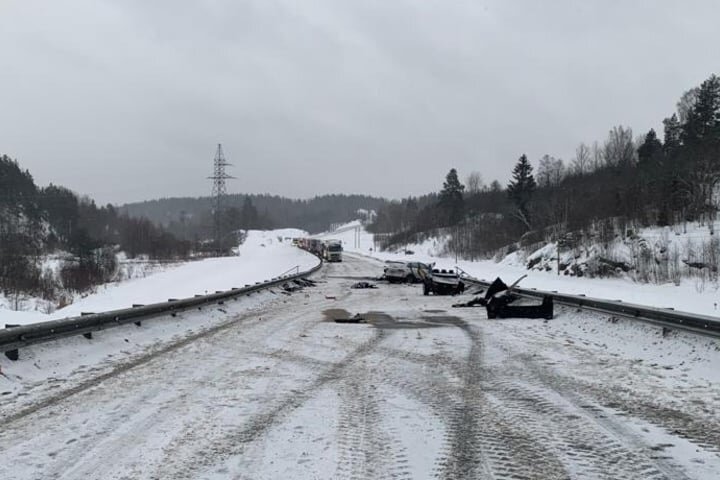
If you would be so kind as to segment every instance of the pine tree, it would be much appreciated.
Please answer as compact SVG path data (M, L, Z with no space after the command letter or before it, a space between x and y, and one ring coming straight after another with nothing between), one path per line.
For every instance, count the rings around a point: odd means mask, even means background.
M532 173L532 166L529 162L526 155L524 153L519 159L513 170L512 176L513 178L507 187L508 196L512 200L516 207L516 215L529 230L531 228L529 206L533 193L536 188L536 183Z
M665 152L670 155L676 152L681 145L681 136L682 128L675 113L671 117L667 118L663 121L664 127L664 141L663 141Z
M696 145L701 142L706 141L718 142L720 135L720 77L713 75L702 83L697 94L697 99L694 105L687 115L687 122L683 125L684 143L687 145Z
M446 214L448 219L448 225L453 225L461 221L464 216L464 200L463 193L465 188L459 180L456 169L452 168L447 175L439 196L439 205Z
M638 158L639 166L646 168L652 165L656 165L662 162L663 146L661 142L657 138L656 132L652 128L646 135L644 142L638 149Z

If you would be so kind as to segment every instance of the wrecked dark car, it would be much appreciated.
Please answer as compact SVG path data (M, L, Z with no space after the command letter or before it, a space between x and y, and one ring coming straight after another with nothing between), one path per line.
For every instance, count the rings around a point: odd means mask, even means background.
M502 318L535 318L552 319L554 314L554 306L552 296L544 296L540 305L513 305L520 297L511 291L523 277L509 287L498 277L494 280L485 293L484 297L477 297L465 303L452 305L457 307L486 306L488 319Z

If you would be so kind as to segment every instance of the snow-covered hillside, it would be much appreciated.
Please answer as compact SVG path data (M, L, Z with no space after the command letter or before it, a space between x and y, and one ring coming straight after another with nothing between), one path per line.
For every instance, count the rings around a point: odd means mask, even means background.
M522 286L585 295L613 300L620 299L624 301L659 307L671 307L679 310L716 316L720 316L720 293L718 283L705 277L686 276L679 278L679 282L669 281L659 284L637 282L629 274L611 278L591 278L557 274L554 244L550 244L527 254L515 252L497 261L492 260L468 261L448 256L445 252L446 238L429 239L421 244L410 244L405 247L409 254L401 250L393 252L376 251L372 234L367 232L359 222L352 222L333 231L321 234L317 238L342 240L345 251L360 253L384 260L396 260L434 262L444 268L458 266L472 275L484 279L491 280L498 276L511 281L527 273L527 278L522 281ZM711 241L707 228L696 226L688 226L687 231L670 229L653 229L641 230L633 241L635 245L645 245L653 251L659 252L663 249L679 259L689 258L693 261L706 243ZM618 240L611 249L610 254L619 261L632 250L625 242ZM535 262L536 269L527 270L528 262L536 258L543 258L544 262ZM568 261L561 256L561 262ZM359 226L360 234L356 234Z
M269 231L249 231L245 242L239 247L237 256L208 259L186 263L148 276L103 286L94 293L50 314L34 311L22 311L0 310L0 324L24 324L79 315L83 312L98 312L129 307L133 304L146 304L165 301L169 298L181 298L223 290L250 284L277 276L296 266L307 270L318 262L314 257L292 246L290 238L306 235L303 231L292 229Z

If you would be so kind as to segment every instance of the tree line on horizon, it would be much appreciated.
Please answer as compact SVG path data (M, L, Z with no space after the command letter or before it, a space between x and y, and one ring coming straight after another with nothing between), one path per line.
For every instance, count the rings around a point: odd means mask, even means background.
M706 222L711 230L719 204L720 164L720 77L712 75L700 85L684 92L677 103L677 111L663 120L662 138L652 129L636 138L630 128L621 125L611 128L604 143L578 144L574 157L569 163L546 154L533 166L525 154L521 155L514 165L510 182L504 187L496 180L485 186L481 172L470 172L463 186L455 169L450 170L440 192L391 202L378 210L376 220L370 228L373 232L385 234L385 247L396 247L416 242L441 228L453 232L450 248L464 257L482 257L519 242L527 244L568 239L579 232L604 240L632 227L661 226L692 221Z
M263 194L229 194L224 197L223 210L223 231L230 232L241 229L299 228L314 233L325 231L333 224L342 223L355 219L359 210L376 210L388 203L386 199L356 194L335 194L319 195L309 199L293 199L277 195ZM166 198L128 204L118 207L119 211L133 217L149 219L180 238L188 240L196 240L200 238L208 238L212 235L213 219L213 197L188 197Z

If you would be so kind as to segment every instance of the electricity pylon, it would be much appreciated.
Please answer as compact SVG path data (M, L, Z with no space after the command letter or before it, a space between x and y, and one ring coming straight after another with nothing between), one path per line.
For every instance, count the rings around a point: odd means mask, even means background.
M213 207L214 229L213 233L214 241L214 247L218 253L222 251L222 247L221 242L223 238L223 218L224 198L226 194L226 180L236 178L225 173L225 167L232 165L226 161L221 144L218 144L216 153L214 159L214 164L213 175L209 179L213 180L213 187L212 191L213 201Z

